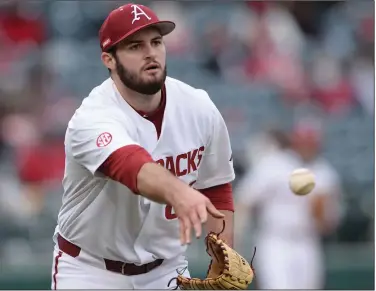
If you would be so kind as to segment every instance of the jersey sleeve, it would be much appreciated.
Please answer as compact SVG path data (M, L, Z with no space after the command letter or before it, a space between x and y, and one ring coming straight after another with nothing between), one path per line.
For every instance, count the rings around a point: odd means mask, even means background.
M66 139L66 143L74 159L80 164L87 169L94 175L98 169L102 164L113 152L122 147L130 145L140 145L131 138L129 132L130 132L125 123L120 120L113 117L108 116L106 117L96 118L89 123L88 122L75 124L68 127Z
M223 117L213 103L214 111L212 119L211 132L208 144L205 148L198 172L197 182L195 184L195 189L203 189L223 184L228 183L234 180L235 176L233 165L232 151L227 127L223 118Z

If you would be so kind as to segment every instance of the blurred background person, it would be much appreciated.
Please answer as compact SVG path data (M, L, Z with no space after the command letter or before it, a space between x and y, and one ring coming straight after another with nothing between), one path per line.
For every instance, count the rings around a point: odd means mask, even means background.
M255 238L255 245L258 253L254 259L258 285L262 289L319 289L324 287L324 265L320 239L323 232L328 235L338 223L336 199L327 199L327 197L337 197L339 185L336 179L334 182L329 174L334 175L323 160L319 166L310 167L305 161L312 162L317 154L317 143L313 143L311 136L301 129L295 136L294 145L300 150L299 152L291 147L290 138L286 132L275 130L268 132L269 144L275 146L253 164L251 169L239 183L236 191L237 203L237 211L236 222L237 228L236 237L242 244L245 235L250 235ZM289 188L288 181L289 175L294 169L305 167L317 174L316 187L312 193L302 197L293 194ZM247 231L245 227L251 221L256 221L257 225L256 231Z
M329 205L329 201L318 199L309 206L316 209L317 216L332 222L322 242L325 289L373 289L374 265L374 9L372 1L190 1L176 2L143 0L136 3L150 6L163 16L176 20L178 33L165 39L168 54L167 65L168 74L196 87L207 91L225 119L231 138L236 176L233 187L237 188L244 175L276 149L268 134L259 140L247 139L273 124L288 129L295 155L304 146L293 142L300 130L292 126L299 117L318 113L319 122L324 125L316 137L319 142L319 157L332 165L342 184L343 207L338 209L342 217L339 222L322 210L321 204ZM53 246L51 238L62 196L61 180L64 169L63 139L68 121L90 89L109 77L97 56L100 52L97 33L106 15L114 8L128 1L40 1L0 0L0 289L48 289L50 285L51 251ZM193 242L188 251L193 276L204 277L208 263L202 241ZM234 239L244 247L238 251L251 261L254 250L253 234ZM316 158L305 165L310 168L320 163ZM258 246L254 264L261 257ZM248 164L248 157L252 158L252 164Z
M291 146L293 151L298 155L300 167L309 169L314 173L316 180L316 185L311 195L307 197L311 203L311 212L315 221L316 228L319 234L324 238L331 235L339 225L341 217L343 217L344 209L342 189L342 185L338 173L328 160L321 155L322 140L321 131L317 124L306 122L302 122L294 126L291 136Z

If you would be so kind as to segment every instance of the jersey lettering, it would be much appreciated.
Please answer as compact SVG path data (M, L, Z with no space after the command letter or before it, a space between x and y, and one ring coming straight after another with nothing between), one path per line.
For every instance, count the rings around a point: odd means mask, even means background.
M176 219L177 217L177 216L174 211L172 207L173 206L167 205L166 204L165 211L165 218L168 220Z
M196 165L195 160L198 150L198 149L193 150L195 151L188 152L188 172L195 171L197 170L197 166Z
M168 169L172 174L176 176L175 166L173 157L169 156L171 157L167 157L166 160L166 169Z
M183 176L187 174L187 170L186 168L182 170L181 170L180 166L181 164L181 160L183 159L187 159L187 153L183 153L185 154L181 154L177 156L176 161L176 175L179 176Z
M205 148L204 146L201 146L198 151L198 160L197 167L199 166L202 158L202 154Z
M167 158L157 160L156 162L170 171L174 175L178 177L184 176L189 174L197 170L202 159L202 155L206 147L202 146L200 148L181 154L175 157L171 156L165 157Z

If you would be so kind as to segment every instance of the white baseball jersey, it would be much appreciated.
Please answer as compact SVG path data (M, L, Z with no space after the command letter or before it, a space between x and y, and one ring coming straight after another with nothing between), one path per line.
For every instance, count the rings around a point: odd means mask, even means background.
M260 161L243 179L240 183L238 192L236 193L241 204L258 206L258 220L260 228L259 231L264 234L282 236L300 237L317 238L318 234L315 227L315 223L311 211L311 204L310 200L315 194L333 195L337 194L339 182L335 172L328 164L321 160L310 165L304 165L313 171L316 177L316 186L314 190L306 196L298 196L293 194L289 187L289 176L292 171L303 166L297 155L290 151L276 151ZM333 207L329 211L333 213Z
M55 234L59 232L64 237L87 252L109 259L138 264L143 264L153 261L157 258L168 259L178 256L186 250L186 246L181 246L179 235L179 225L171 207L153 202L133 193L125 186L102 175L97 169L115 150L128 145L139 145L148 151L155 160L188 184L196 181L193 188L202 189L230 182L235 178L231 156L232 155L228 132L223 118L205 91L195 88L167 76L166 83L166 104L160 137L158 138L154 124L141 116L122 98L111 78L94 89L77 110L68 125L65 138L66 162L65 175L63 181L64 193Z

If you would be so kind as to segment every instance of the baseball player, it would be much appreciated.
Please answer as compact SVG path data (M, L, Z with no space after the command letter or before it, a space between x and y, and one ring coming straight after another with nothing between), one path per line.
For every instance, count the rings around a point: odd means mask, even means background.
M328 163L311 154L308 162L308 151L309 135L307 131L296 130L294 134L293 143L295 151L290 147L290 139L278 131L271 133L276 147L253 166L244 179L239 182L239 187L235 192L239 204L237 208L236 232L237 240L244 240L244 228L251 214L257 221L257 229L256 240L257 254L255 260L255 267L258 286L262 289L317 289L324 288L324 264L320 240L321 234L331 232L338 223L339 215L338 207L339 183L337 175ZM305 167L313 171L316 177L316 187L308 196L301 197L293 194L288 185L288 177L294 169ZM303 155L303 147L307 154ZM300 140L299 147L297 140Z
M110 77L90 92L69 122L65 138L66 165L63 183L64 193L54 236L55 245L52 272L52 289L167 289L169 281L179 272L189 277L188 265L184 255L193 230L195 237L200 237L204 231L220 232L225 219L225 229L221 236L228 245L232 245L233 227L232 223L234 207L230 182L235 179L229 135L224 120L206 92L166 76L166 49L162 37L174 31L175 25L172 21L161 21L149 7L130 3L113 10L105 20L99 32L102 62L110 73Z

